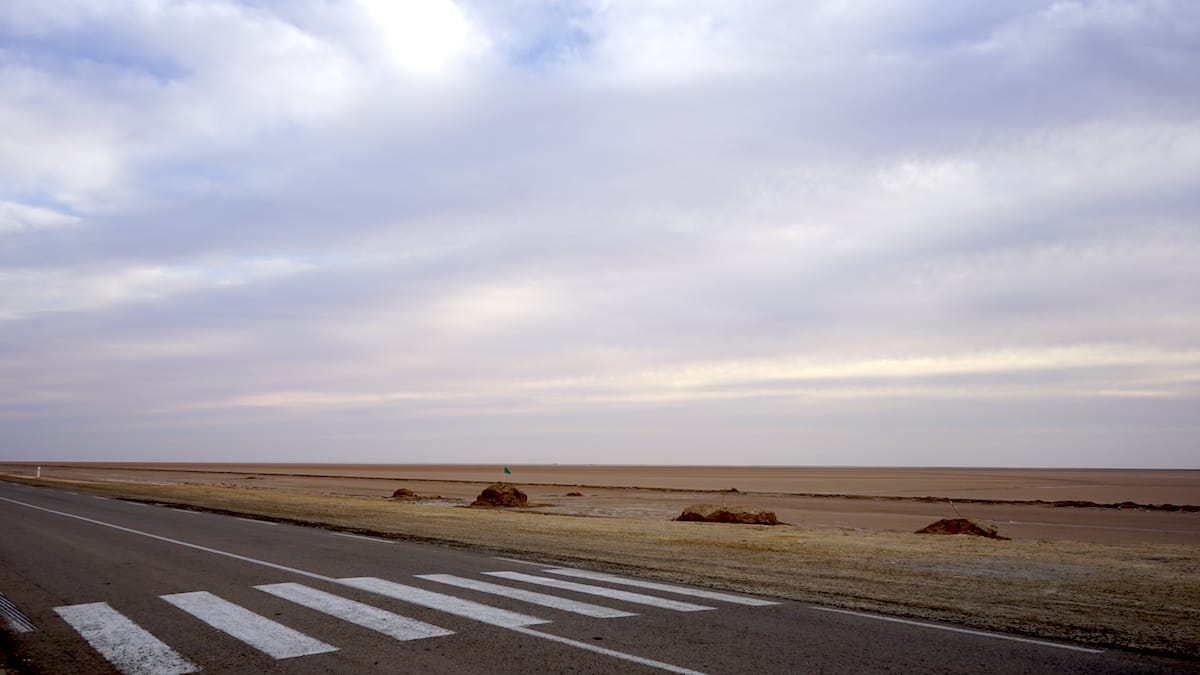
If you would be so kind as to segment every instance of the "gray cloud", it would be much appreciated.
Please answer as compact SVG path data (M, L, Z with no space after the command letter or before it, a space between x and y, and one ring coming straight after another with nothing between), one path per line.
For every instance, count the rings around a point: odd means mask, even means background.
M150 12L141 4L15 3L0 11L0 121L17 132L0 139L0 321L0 457L433 461L659 461L801 463L1193 466L1200 373L1196 175L1200 174L1197 9L1185 2L854 4L598 3L239 3L219 0Z

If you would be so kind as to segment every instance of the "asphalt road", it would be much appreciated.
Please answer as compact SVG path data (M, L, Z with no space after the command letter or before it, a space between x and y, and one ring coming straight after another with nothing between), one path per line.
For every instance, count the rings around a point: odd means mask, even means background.
M705 672L709 673L924 672L998 673L1195 672L1196 663L1013 636L965 632L954 627L900 622L884 617L852 614L793 602L594 574L586 570L546 566L425 544L357 537L328 531L134 503L0 482L0 625L10 666L36 673L358 673Z

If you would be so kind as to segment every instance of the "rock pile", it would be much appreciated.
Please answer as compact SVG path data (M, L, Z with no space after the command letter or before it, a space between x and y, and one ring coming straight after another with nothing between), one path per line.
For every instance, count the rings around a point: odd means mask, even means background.
M963 518L956 518L952 519L941 519L917 531L916 533L929 534L961 534L998 539L1009 539L999 535L996 527L989 523Z
M498 482L492 484L483 490L471 506L514 507L527 506L527 495L511 484Z
M774 525L779 524L775 512L744 506L718 505L711 504L695 504L686 508L675 520L686 521Z

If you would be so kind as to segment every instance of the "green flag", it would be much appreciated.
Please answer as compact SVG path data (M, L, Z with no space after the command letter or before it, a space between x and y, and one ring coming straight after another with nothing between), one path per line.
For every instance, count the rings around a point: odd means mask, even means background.
M508 467L504 467L504 474L511 474L511 472L509 468Z

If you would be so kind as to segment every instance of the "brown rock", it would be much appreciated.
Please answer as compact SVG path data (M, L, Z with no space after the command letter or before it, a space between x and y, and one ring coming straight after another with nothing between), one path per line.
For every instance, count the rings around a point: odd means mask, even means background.
M583 494L579 492L575 491L571 492L565 493L565 496L571 496L578 497L583 496Z
M517 507L525 506L527 502L527 495L511 484L498 482L486 487L472 504L472 506Z
M705 504L695 504L686 508L680 516L674 519L680 521L691 521L729 523L775 525L779 523L775 512L744 506Z
M391 498L397 500L403 500L410 501L423 499L420 495L406 488L399 488L392 493Z
M999 535L996 527L989 523L963 518L956 518L952 519L941 519L917 531L916 533L931 534L963 534L998 539L1009 539Z

